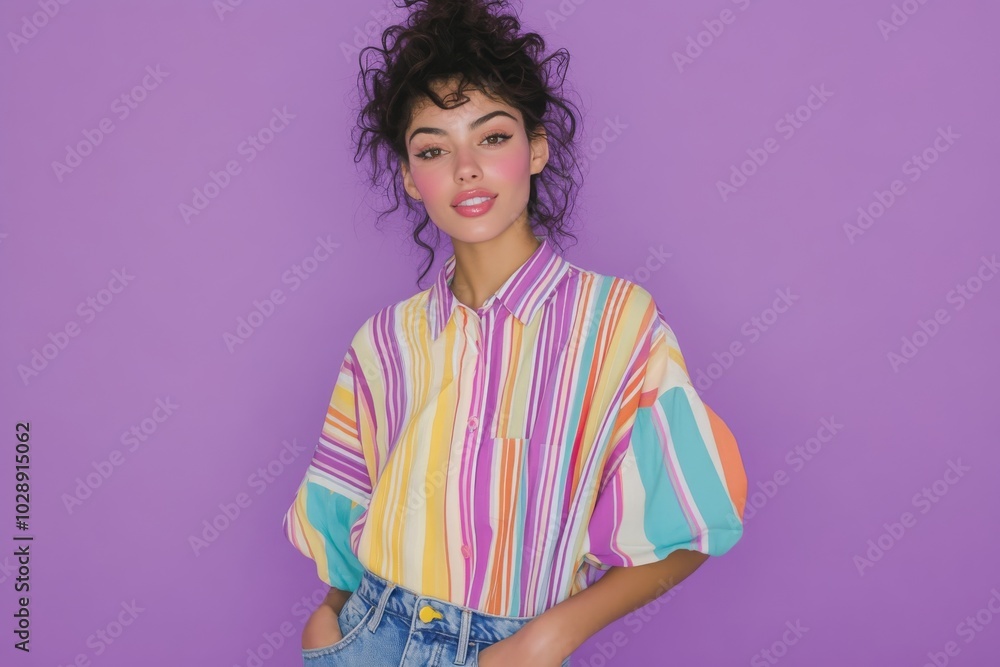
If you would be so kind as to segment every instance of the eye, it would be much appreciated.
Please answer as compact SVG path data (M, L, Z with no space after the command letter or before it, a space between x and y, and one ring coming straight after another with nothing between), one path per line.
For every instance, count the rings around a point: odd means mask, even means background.
M497 143L489 144L495 146L500 145L513 136L503 132L495 132L485 137L484 141L494 138L499 138L503 140L498 142Z
M428 148L422 151L415 154L419 159L426 160L433 159L433 157L437 157L437 155L432 157L427 154L433 151L440 151L440 148L432 147L433 148Z
M492 139L496 138L498 141L494 143L486 143L489 146L500 146L512 137L512 135L504 132L498 131L499 132L494 132L484 137L483 141L488 142ZM444 149L437 147L429 147L415 154L415 156L423 160L431 160L439 156L437 155L430 156L429 153L435 151L440 151Z

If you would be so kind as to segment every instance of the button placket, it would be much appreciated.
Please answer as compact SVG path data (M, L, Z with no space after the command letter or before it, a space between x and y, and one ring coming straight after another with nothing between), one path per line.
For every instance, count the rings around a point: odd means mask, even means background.
M474 316L470 318L470 335L473 339L475 350L475 360L474 383L476 390L474 394L480 399L470 407L470 415L467 421L467 437L471 444L475 442L475 434L480 425L479 414L481 410L483 373L482 344L482 335L483 329L481 317Z
M466 333L472 339L474 351L474 364L472 388L472 399L466 424L465 445L473 449L472 466L474 471L478 463L478 449L477 444L480 434L481 420L479 415L482 411L484 398L484 382L485 370L483 356L483 331L487 328L483 323L489 314L477 312L476 314L468 318ZM463 541L460 548L466 567L470 567L473 552L470 544Z

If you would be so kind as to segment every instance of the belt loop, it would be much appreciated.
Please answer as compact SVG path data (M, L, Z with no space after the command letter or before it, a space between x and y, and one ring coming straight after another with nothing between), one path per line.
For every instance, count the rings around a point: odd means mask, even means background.
M395 587L395 583L390 581L386 581L386 585L383 591L376 609L375 613L367 625L370 632L374 633L379 625L384 609L391 593Z
M462 619L459 637L455 664L460 665L464 665L466 660L471 626L472 612L467 609L463 609L462 614Z

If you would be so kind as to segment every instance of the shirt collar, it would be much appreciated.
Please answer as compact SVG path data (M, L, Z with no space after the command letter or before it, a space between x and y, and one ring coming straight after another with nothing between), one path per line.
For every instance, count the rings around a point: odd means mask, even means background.
M504 283L492 296L524 324L530 322L538 308L543 304L570 267L570 263L555 252L548 238L535 236L541 242L534 252ZM439 271L435 281L429 291L427 306L427 315L432 338L436 340L445 327L458 303L449 286L455 272L456 258L453 253Z

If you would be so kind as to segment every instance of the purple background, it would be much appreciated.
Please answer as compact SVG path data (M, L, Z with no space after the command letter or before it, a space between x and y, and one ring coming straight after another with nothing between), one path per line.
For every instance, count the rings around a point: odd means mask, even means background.
M742 542L644 611L608 626L574 654L574 665L925 665L994 665L1000 650L1000 569L997 393L1000 280L982 260L1000 252L995 191L998 151L996 2L897 2L899 29L883 35L878 22L892 20L892 1L569 2L515 4L526 24L573 54L569 78L584 102L583 142L591 153L577 212L579 242L564 254L579 266L636 280L653 294L675 331L702 394L736 433L753 493ZM418 253L401 223L374 230L370 196L354 165L349 141L357 61L342 52L388 2L245 2L220 17L212 2L70 2L46 22L37 0L3 4L1 271L4 541L0 559L3 664L69 665L82 654L94 665L295 665L305 616L325 592L312 564L287 543L279 526L319 434L337 367L356 328L378 308L416 293ZM31 421L31 657L12 649L14 593L14 427ZM231 159L241 170L189 225L178 210ZM230 352L223 338L275 289L285 298L247 340ZM115 128L72 172L59 178L52 167L106 117ZM251 503L197 556L188 541L243 492ZM295 116L251 162L238 146L268 124L276 107ZM340 246L296 289L281 277L313 252L320 236ZM63 500L117 449L121 465L70 512ZM71 322L80 329L38 373L22 380L19 369ZM716 185L767 144L778 149L725 198ZM898 179L899 196L853 239L844 229ZM141 84L149 66L167 73L123 119L112 101ZM99 296L121 269L133 277L94 318L78 305ZM133 600L140 609L110 645L95 639ZM702 32L703 51L680 69L673 58ZM775 124L798 109L804 120L791 136ZM903 353L904 337L921 345L894 369L888 354ZM926 151L929 163L916 181L905 163ZM806 460L795 453L820 434L827 441ZM176 406L161 424L154 421L158 399ZM949 127L957 137L939 153L933 141ZM779 290L789 290L792 306L770 311ZM147 434L133 446L123 436L146 421ZM806 109L813 86L833 95ZM280 464L284 441L304 449ZM947 473L950 462L968 468L959 478ZM10 34L32 36L13 46Z

